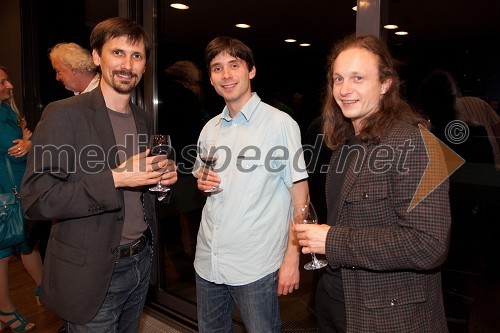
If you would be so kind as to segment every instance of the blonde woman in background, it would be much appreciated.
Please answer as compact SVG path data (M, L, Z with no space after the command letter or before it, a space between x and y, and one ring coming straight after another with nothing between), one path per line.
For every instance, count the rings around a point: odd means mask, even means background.
M7 70L0 64L0 193L5 193L11 190L12 186L5 160L9 158L16 187L20 188L21 180L26 167L26 158L31 146L30 138L32 133L26 128L26 123L16 106L13 97L13 86L9 80ZM31 248L26 240L17 246L0 249L0 328L10 327L13 332L28 332L34 330L35 324L27 321L16 309L9 296L8 269L9 261L11 256L19 253L24 266L36 284L34 295L38 297L42 276L42 263L39 251Z

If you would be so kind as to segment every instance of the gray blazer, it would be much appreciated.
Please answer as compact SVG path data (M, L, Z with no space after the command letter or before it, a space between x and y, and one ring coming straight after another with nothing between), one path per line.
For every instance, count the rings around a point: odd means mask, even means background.
M21 188L23 209L27 218L34 220L54 220L45 256L41 299L44 305L67 321L83 324L95 316L105 298L114 268L115 255L112 251L120 242L123 225L124 205L123 190L115 188L110 170L118 165L114 157L116 153L116 143L101 89L97 88L91 92L52 103L46 107L33 135L33 142ZM148 114L131 103L138 134L150 134L151 119ZM145 188L143 196L146 220L150 227L154 230L155 212L154 198ZM89 154L89 150L97 150L97 156ZM95 163L97 159L104 163Z
M428 162L425 146L418 128L402 122L395 122L379 145L363 145L366 150L365 159L357 173L352 166L347 172L340 196L339 213L328 233L326 243L326 258L331 266L341 268L346 310L348 332L446 332L447 328L442 297L440 266L446 258L451 220L449 207L448 182L444 182L411 211L407 211ZM332 201L328 189L333 185L331 175L337 166L339 151L333 153L327 180L327 202ZM415 148L406 154L406 158L400 159L400 152L406 141ZM379 151L379 164L369 154ZM379 150L382 145L389 154Z

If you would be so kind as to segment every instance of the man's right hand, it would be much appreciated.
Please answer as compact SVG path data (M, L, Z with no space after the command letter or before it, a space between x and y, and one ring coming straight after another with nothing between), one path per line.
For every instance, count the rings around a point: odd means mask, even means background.
M202 191L209 190L213 188L215 185L215 187L219 186L221 180L218 176L217 173L207 168L201 167L198 173L198 182L197 180L198 189Z
M162 179L162 175L166 172L175 171L175 165L173 170L168 170L168 167L173 165L173 163L169 163L165 155L148 156L150 151L149 149L144 152L138 154L131 157L116 168L112 170L113 179L116 188L125 187L136 187L155 184Z

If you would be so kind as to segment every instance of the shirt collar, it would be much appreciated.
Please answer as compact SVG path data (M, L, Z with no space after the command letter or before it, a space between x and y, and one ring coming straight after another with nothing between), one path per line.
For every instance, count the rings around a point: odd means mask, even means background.
M94 89L99 86L100 80L100 75L101 74L97 73L96 74L84 91L80 92L74 92L75 95L78 95L92 91Z
M249 122L256 110L261 101L261 98L256 94L258 93L253 92L251 97L242 108L234 118L231 118L229 110L227 106L227 104L224 108L223 111L220 116L221 120L226 120L224 121L230 122L235 118L240 116L240 114L242 115L247 122Z

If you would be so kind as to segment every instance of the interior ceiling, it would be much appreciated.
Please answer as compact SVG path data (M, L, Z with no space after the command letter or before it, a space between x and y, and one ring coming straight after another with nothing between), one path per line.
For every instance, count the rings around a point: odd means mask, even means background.
M296 50L298 45L286 45L283 41L286 37L312 43L311 52L328 49L333 42L347 34L355 32L356 14L351 8L356 4L356 0L192 0L178 1L189 5L191 9L184 11L176 10L168 6L175 1L159 0L161 5L161 18L160 35L162 40L197 46L204 45L216 35L229 35L242 39L253 48L266 49L283 49ZM395 36L392 32L388 32L387 39L390 44L411 45L429 42L450 41L469 39L497 38L497 45L500 34L500 2L496 0L476 0L472 1L460 0L388 0L387 22L399 25L401 29L408 31L410 35L405 37ZM252 25L252 29L239 29L233 26L237 23L247 23Z

